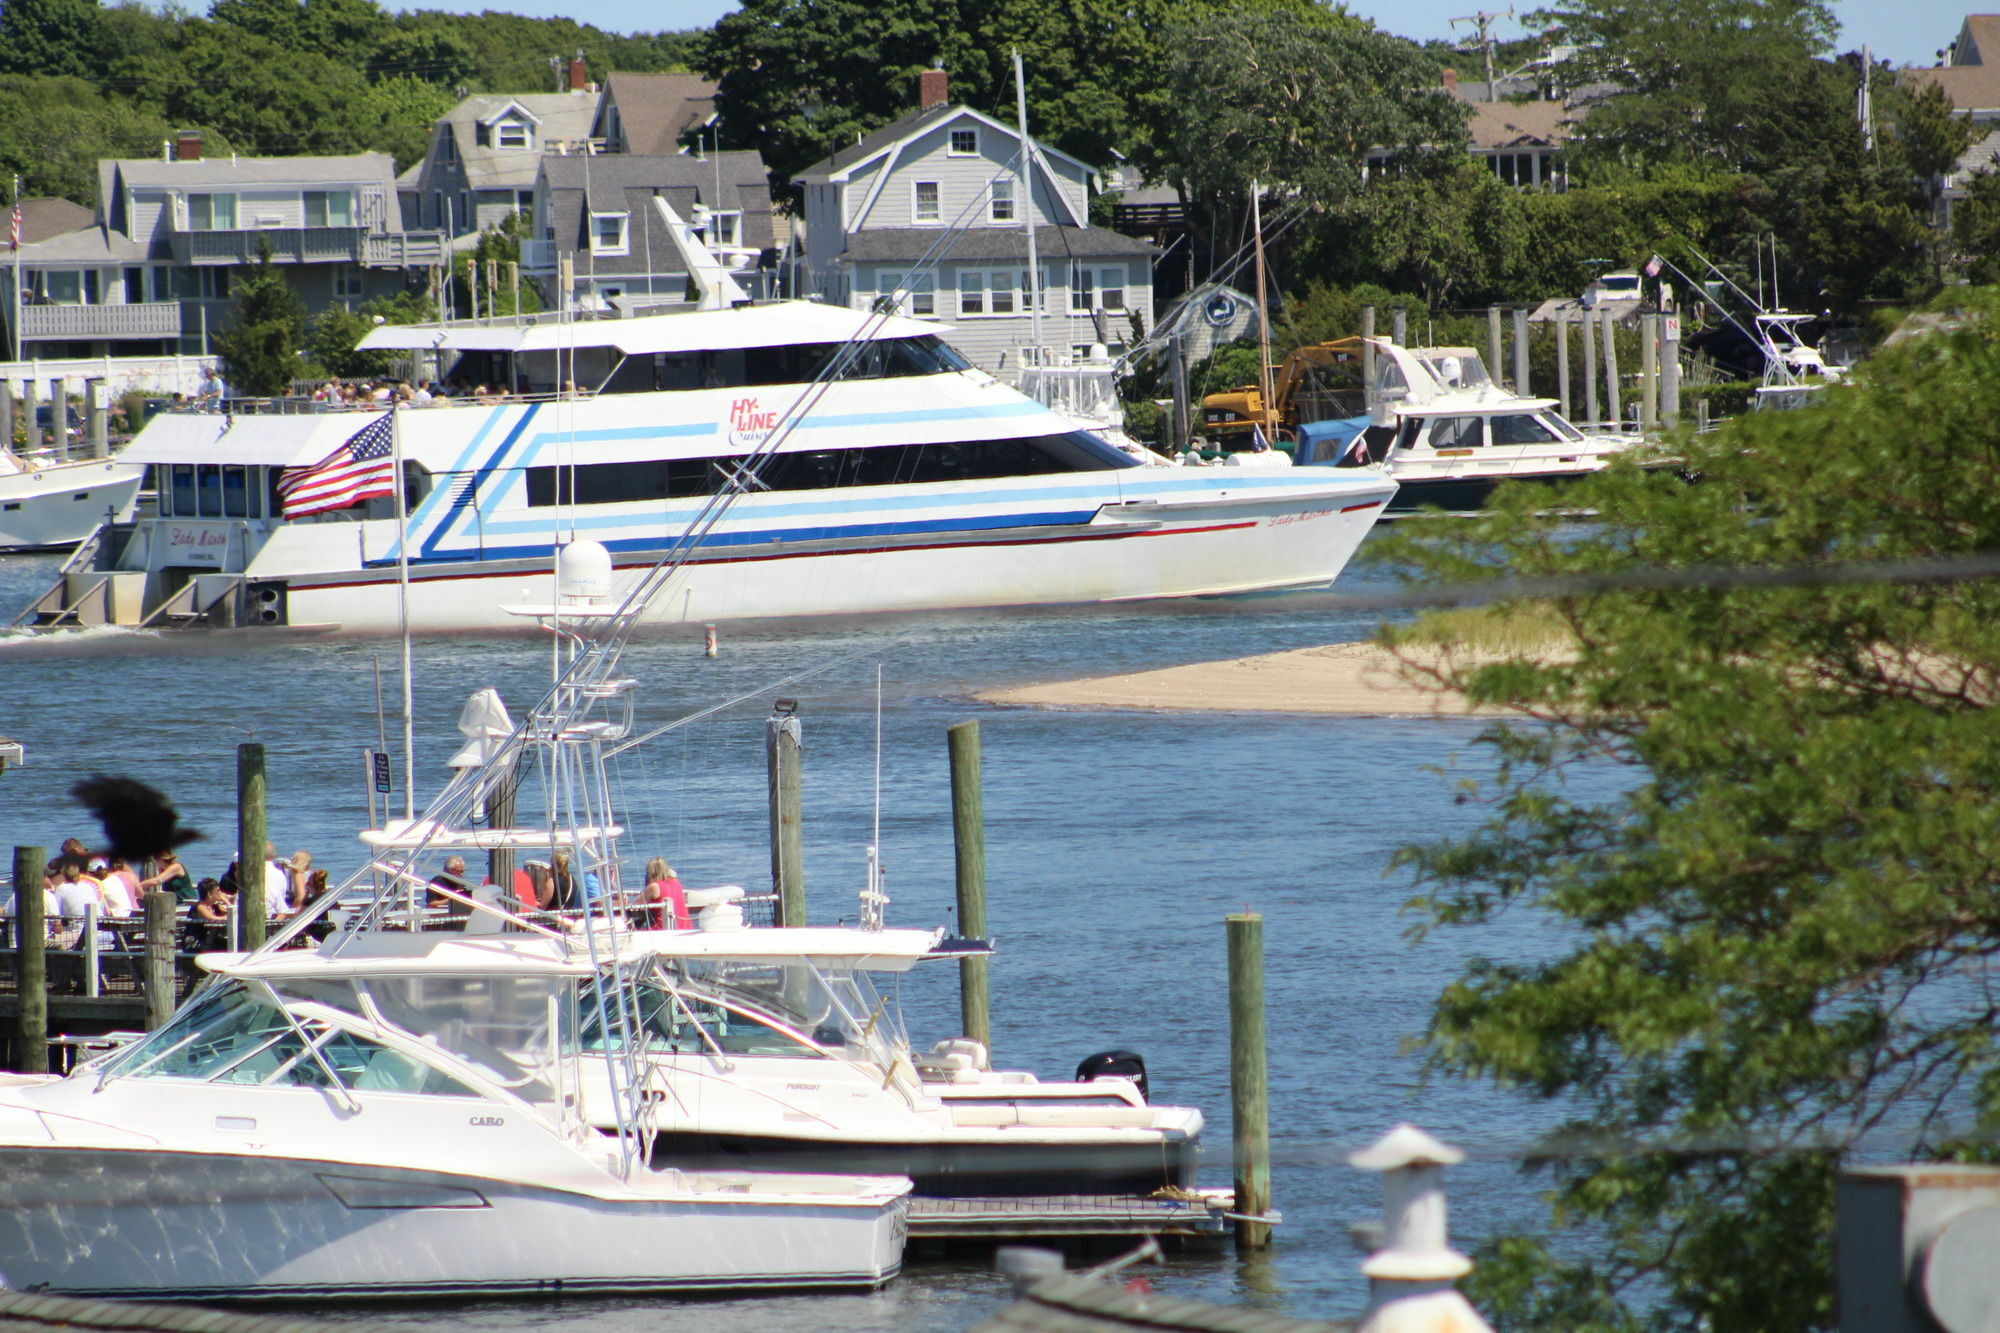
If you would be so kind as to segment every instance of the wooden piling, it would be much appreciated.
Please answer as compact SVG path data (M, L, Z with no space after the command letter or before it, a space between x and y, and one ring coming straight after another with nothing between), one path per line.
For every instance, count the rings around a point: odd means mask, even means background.
M771 858L773 890L778 896L778 926L799 927L807 924L803 877L801 794L802 738L799 719L791 709L783 708L767 719L767 757Z
M956 872L958 927L961 937L986 939L983 819L980 726L975 719L950 726L948 733ZM991 1049L990 1030L988 957L970 956L960 959L962 1033Z
M265 748L260 742L243 742L238 747L238 887L237 900L240 923L238 947L248 951L260 947L264 942L268 911L265 888L268 871L265 849L267 840Z
M1490 306L1488 310L1488 351L1487 366L1489 378L1496 385L1503 384L1506 377L1502 355L1502 328L1501 311L1498 306Z
M15 408L13 385L11 380L0 376L0 444L11 449L12 445Z
M1516 307L1512 312L1514 371L1516 393L1523 396L1532 396L1531 380L1528 311L1526 307Z
M1657 428L1659 390L1657 344L1660 320L1657 314L1648 314L1641 317L1641 429L1649 434Z
M1605 312L1602 318L1602 333L1608 421L1613 429L1621 429L1623 418L1615 336L1616 324L1609 312Z
M1247 912L1226 917L1230 1020L1230 1064L1234 1150L1235 1212L1245 1218L1260 1219L1270 1214L1271 1202L1262 934L1262 916ZM1270 1243L1271 1224L1260 1220L1238 1220L1235 1228L1238 1249L1262 1249Z
M142 895L145 920L145 947L142 982L146 1006L146 1024L149 1030L162 1026L172 1017L176 1006L175 983L175 948L176 900L175 895L155 889Z
M1568 331L1569 321L1566 316L1558 315L1554 321L1556 333L1557 359L1557 383L1560 414L1567 419L1572 417L1572 404Z
M87 378L84 382L85 401L84 408L87 424L88 448L87 457L100 459L109 457L108 424L108 401L107 382L102 378Z
M1585 421L1587 427L1594 430L1599 426L1599 394L1597 378L1597 367L1595 319L1591 312L1585 311L1580 329L1583 353L1583 375L1586 411Z
M1407 308L1399 306L1392 310L1392 341L1399 346L1407 346Z
M1365 304L1361 307L1362 367L1364 394L1372 394L1374 389L1377 351L1373 341L1376 336L1376 307L1372 304Z
M21 1073L42 1074L49 1073L47 1015L46 931L43 890L46 860L42 846L15 846L12 879L15 886L18 1008L15 1063Z

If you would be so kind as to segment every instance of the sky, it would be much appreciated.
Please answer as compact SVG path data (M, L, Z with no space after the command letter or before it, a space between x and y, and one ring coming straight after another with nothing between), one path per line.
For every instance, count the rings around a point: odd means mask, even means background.
M1969 7L1965 0L1834 0L1833 6L1843 25L1840 50L1870 45L1876 57L1901 65L1935 64L1936 52L1954 39L1965 13L2000 10L2000 0ZM547 17L566 16L613 32L656 31L710 26L722 14L738 7L732 0L655 0L650 5L618 0L414 0L397 8L495 9ZM1454 36L1449 19L1484 9L1494 12L1508 7L1497 0L1348 0L1349 8L1388 31L1419 40ZM1495 33L1504 40L1523 35L1524 29L1515 20L1501 19ZM1515 1L1522 13L1535 7L1538 0ZM1461 24L1456 32L1464 39L1468 27Z

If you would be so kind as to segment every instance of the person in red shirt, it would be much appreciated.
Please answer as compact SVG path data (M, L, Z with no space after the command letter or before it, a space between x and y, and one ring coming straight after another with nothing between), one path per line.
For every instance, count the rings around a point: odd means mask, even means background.
M650 923L652 929L692 929L692 922L686 901L685 889L672 867L663 858L653 857L648 861L645 871L646 884L642 901L651 905Z

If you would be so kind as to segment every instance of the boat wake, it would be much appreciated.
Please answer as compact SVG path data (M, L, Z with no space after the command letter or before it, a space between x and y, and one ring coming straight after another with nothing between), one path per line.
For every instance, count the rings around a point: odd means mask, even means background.
M100 625L69 629L48 630L17 627L0 629L0 660L44 656L72 657L83 656L112 656L136 652L151 653L164 635L159 629Z

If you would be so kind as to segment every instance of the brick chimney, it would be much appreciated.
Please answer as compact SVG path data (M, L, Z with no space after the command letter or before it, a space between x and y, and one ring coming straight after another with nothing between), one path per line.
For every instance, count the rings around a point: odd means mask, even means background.
M1446 67L1441 70L1443 86L1448 93L1455 96L1458 91L1457 73L1454 68Z
M197 129L184 129L177 132L175 142L174 155L176 161L199 161L202 157L202 132Z
M948 72L938 67L921 72L919 83L919 110L926 110L946 104L949 100Z
M570 61L568 67L568 88L571 93L581 93L589 90L585 58L582 53L578 53Z

